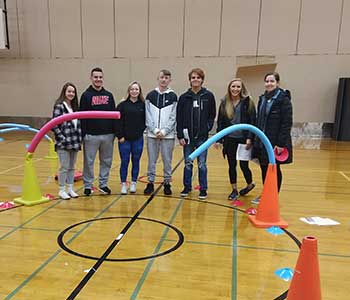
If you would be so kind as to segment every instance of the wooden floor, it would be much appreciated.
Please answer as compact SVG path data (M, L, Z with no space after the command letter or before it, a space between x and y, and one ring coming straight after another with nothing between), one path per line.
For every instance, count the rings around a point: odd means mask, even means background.
M147 197L142 194L144 184L139 182L137 195L119 196L119 156L116 150L110 181L112 196L102 196L96 191L92 197L83 197L68 201L54 200L44 204L29 207L21 206L0 212L0 298L20 300L35 299L67 299L97 261L70 254L62 249L57 242L58 235L68 227L76 224L62 236L65 246L81 255L99 258L117 238L134 215L145 205L143 210L108 257L113 260L124 259L124 261L104 261L75 298L83 300L102 299L142 299L146 300L173 299L207 300L211 299L258 300L275 299L287 290L290 284L273 274L279 268L294 268L299 252L296 243L285 234L275 236L262 229L256 229L248 221L246 214L233 208L227 199L230 189L228 182L227 165L218 151L211 147L208 158L209 180L208 201L198 201L198 191L193 191L186 200L179 197L182 186L183 164L174 172L173 197L164 197L162 191L147 204ZM284 182L280 197L281 216L290 224L288 230L300 240L309 234L318 238L322 299L333 300L349 300L350 251L350 143L337 143L327 140L309 140L299 142L295 150L295 164L283 166ZM25 145L31 142L32 134L6 134L0 145L0 201L9 201L21 195ZM54 162L45 158L48 151L48 143L43 140L33 158L42 193L57 195L57 184L52 176L55 166ZM337 226L318 226L305 224L298 219L307 216L329 217L341 223ZM240 199L244 202L243 210L251 206L250 201L261 192L260 174L257 165L251 165L257 186L249 195ZM181 159L181 148L177 145L174 155L173 166ZM142 159L141 175L145 175L148 155L144 152ZM166 254L156 258L142 259L168 250ZM239 187L245 186L240 171ZM78 182L77 189L82 195L82 182ZM79 155L78 170L82 170L82 161ZM162 166L159 162L157 173L161 174ZM181 245L181 233L185 239ZM170 250L179 245L175 251Z

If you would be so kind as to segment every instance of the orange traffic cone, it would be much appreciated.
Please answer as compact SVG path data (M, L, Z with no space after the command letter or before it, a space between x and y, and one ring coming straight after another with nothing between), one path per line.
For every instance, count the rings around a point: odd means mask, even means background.
M288 227L288 223L280 218L279 213L278 193L277 180L277 166L275 165L269 164L264 184L261 198L258 207L256 215L249 215L248 217L251 222L255 227L262 228L268 228L273 226L277 226L283 228Z
M321 300L321 293L320 282L319 267L317 253L317 238L308 236L310 237L304 237L301 248L289 290L287 296L287 300L299 300L303 299L312 300Z

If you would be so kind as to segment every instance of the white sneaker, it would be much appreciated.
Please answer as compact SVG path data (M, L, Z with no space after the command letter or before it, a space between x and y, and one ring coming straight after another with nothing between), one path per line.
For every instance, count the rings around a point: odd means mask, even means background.
M62 199L65 200L69 200L70 198L70 196L65 192L67 191L59 191L59 192L58 196Z
M67 187L68 191L68 195L72 198L78 198L79 196L73 189L73 184L69 184L67 185L68 189Z
M261 196L259 196L257 197L252 200L251 201L252 204L254 204L258 205L260 202L260 200Z
M68 190L68 195L72 198L78 198L79 196L74 190L70 190L69 192Z
M130 193L135 193L136 191L136 182L132 181L130 184L130 189L129 187Z
M128 193L127 186L126 182L123 182L121 186L121 193L122 195L126 195Z

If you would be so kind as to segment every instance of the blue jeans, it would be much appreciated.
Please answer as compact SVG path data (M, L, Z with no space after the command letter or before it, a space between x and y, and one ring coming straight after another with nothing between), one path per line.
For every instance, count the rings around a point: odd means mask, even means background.
M133 141L127 141L127 140L123 143L118 143L119 152L121 161L120 170L120 174L121 182L126 182L128 171L128 167L130 159L131 154L132 166L132 181L136 182L138 178L140 166L140 161L143 149L143 137L138 139Z
M183 152L185 160L185 164L183 176L183 183L185 187L192 188L192 182L193 164L188 158L191 153L202 144L206 141L204 140L200 141L196 141L190 144L186 144L183 148ZM207 150L204 150L197 158L198 169L199 177L199 181L200 189L203 190L207 190L208 186L207 173L207 167L206 163L207 157Z

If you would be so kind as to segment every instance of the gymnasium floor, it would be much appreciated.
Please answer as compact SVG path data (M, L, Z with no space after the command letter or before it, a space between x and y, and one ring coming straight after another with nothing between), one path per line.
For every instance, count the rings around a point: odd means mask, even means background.
M35 299L79 299L83 300L102 299L142 299L146 300L175 299L207 300L212 299L248 300L284 299L283 294L289 287L289 283L273 274L278 268L295 268L299 250L295 242L286 234L274 235L263 229L257 229L250 224L244 210L253 205L249 202L261 192L260 174L257 165L251 164L257 186L248 196L240 198L245 204L235 209L227 199L230 189L228 182L227 165L220 152L213 148L209 150L208 162L209 178L209 195L206 201L197 200L198 191L194 191L185 199L178 197L182 187L183 163L173 173L173 197L164 197L162 190L152 199L142 194L144 184L139 182L137 194L124 196L119 195L119 157L116 147L109 185L112 189L112 196L101 196L97 190L93 196L64 201L56 199L44 204L28 207L22 206L0 211L0 298L20 300ZM350 144L325 140L306 140L299 143L294 152L294 164L282 167L284 180L280 198L280 214L289 224L288 231L301 241L304 236L316 236L318 243L322 298L329 300L344 300L349 298L347 290L350 274ZM24 157L26 152L25 144L29 144L33 135L25 133L6 134L0 145L0 201L10 201L21 195ZM55 166L54 161L45 159L48 151L48 142L42 141L34 156L34 163L42 193L57 196L57 184L52 176ZM313 216L328 217L341 223L336 226L321 226L304 224L299 218ZM122 232L123 236L90 279L84 278L113 242L119 239ZM177 146L174 153L173 166L182 158L181 148ZM140 176L146 175L147 155L144 151ZM82 170L81 154L78 160L77 169ZM82 195L82 181L75 185ZM243 187L244 183L239 170L239 186ZM159 162L157 173L161 174L162 166ZM62 249L67 247L72 254Z

